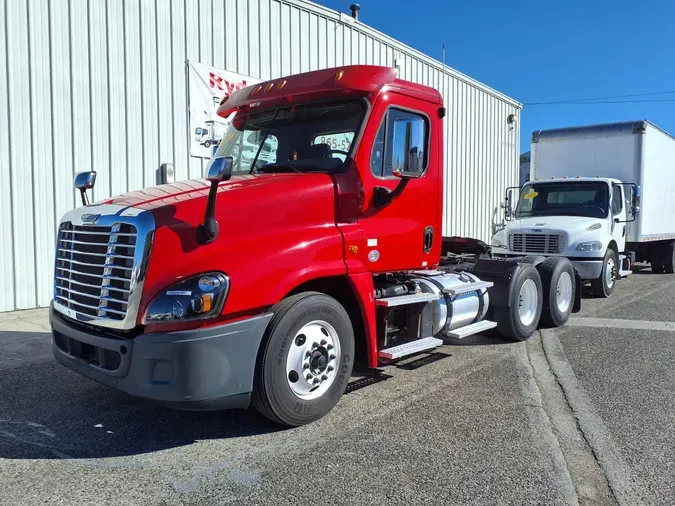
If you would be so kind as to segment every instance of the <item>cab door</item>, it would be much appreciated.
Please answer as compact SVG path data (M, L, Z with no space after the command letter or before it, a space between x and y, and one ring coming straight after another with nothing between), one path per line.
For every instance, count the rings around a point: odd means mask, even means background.
M612 219L611 225L612 227L612 235L617 244L619 253L625 251L625 247L627 230L627 211L623 195L624 189L622 185L618 184L612 184L612 195L610 204Z
M442 182L442 153L439 140L442 136L442 123L438 116L439 104L416 99L394 92L382 94L371 111L370 121L364 133L358 160L362 183L362 200L359 213L359 223L363 236L364 262L372 272L390 272L429 267L439 261L442 212L440 199Z

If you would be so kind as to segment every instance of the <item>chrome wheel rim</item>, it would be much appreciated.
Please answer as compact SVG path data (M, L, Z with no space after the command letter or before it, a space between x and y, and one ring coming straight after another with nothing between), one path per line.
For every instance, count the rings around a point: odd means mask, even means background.
M326 392L334 382L340 357L340 343L336 330L328 322L317 320L306 324L298 331L291 342L286 362L286 378L291 391L298 397L304 400L310 400L318 398Z
M605 274L605 281L608 288L612 287L614 283L614 279L615 263L613 258L608 258Z
M531 279L527 279L521 287L519 294L519 306L518 311L520 320L523 325L527 326L531 325L535 318L536 314L538 299L538 291L535 282Z
M556 287L556 303L558 310L562 313L566 313L570 306L572 298L572 279L568 272L563 272L559 278Z

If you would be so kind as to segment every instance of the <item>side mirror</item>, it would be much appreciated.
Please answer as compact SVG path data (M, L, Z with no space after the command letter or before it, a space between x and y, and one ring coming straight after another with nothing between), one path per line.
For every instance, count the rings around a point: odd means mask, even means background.
M217 183L231 179L232 175L233 161L233 157L226 157L222 158L214 158L209 166L206 178L213 183Z
M426 123L421 117L412 119L408 117L406 118L395 119L393 127L393 143L395 152L394 161L395 168L392 170L392 174L396 177L403 179L412 179L421 177L424 170L424 165L426 157Z
M634 189L632 203L632 209L634 215L635 215L639 214L640 210L640 206L641 188L639 185L636 185Z
M519 187L510 187L506 189L506 190L504 203L501 206L505 213L505 220L508 221L512 219L514 214L513 205L513 190Z
M91 189L94 187L96 179L96 171L89 171L87 172L80 172L75 175L74 179L73 186L80 191L83 205L88 205L89 203L86 193L86 189Z

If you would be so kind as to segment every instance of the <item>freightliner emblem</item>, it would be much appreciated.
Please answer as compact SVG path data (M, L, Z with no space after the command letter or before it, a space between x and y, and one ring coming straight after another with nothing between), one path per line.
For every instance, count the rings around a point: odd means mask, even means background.
M99 220L100 216L99 214L85 214L81 216L81 220L84 222L89 223L95 223Z

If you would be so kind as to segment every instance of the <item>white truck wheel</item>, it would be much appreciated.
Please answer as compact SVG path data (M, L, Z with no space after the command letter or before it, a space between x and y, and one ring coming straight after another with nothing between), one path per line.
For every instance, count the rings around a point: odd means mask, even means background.
M603 259L603 265L600 277L591 281L592 292L596 297L607 298L612 295L617 277L618 270L616 253L610 248L608 248Z

